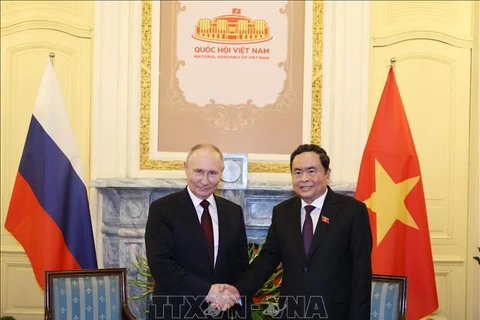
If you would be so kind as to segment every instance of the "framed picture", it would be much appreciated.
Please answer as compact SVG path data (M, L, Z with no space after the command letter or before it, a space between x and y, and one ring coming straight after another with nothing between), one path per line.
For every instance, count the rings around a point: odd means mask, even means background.
M377 318L382 319L396 319L401 320L405 319L407 299L406 295L407 291L407 277L403 276L394 276L373 274L372 279L371 306L371 314Z
M320 143L322 2L290 1L178 1L142 2L142 35L140 143L140 170L183 170L183 161L188 150L194 145L200 143L212 143L228 154L248 154L248 172L289 172L289 153L302 143ZM306 20L312 27L311 33L305 30ZM306 72L306 60L311 63ZM305 50L307 42L312 50Z

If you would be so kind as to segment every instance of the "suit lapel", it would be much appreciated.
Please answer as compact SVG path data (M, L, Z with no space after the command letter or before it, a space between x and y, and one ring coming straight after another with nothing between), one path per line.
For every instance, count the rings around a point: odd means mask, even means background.
M301 255L303 260L306 258L305 253L303 242L301 227L301 202L300 198L298 198L294 201L293 205L293 209L292 207L293 214L291 214L287 215L291 218L288 224L292 226L292 230L296 230L293 233L294 241Z
M178 213L188 226L191 230L194 241L200 245L201 249L204 253L205 261L211 265L209 252L208 245L195 208L186 188L185 188L180 196L180 205L181 207Z
M317 223L311 246L310 251L307 257L307 261L312 257L317 248L320 244L329 229L331 224L333 224L335 219L337 215L335 214L337 209L336 204L336 194L328 186L328 192L325 199L321 212L320 216Z
M217 206L218 222L218 229L219 237L218 241L217 264L223 256L223 254L228 236L230 233L230 225L229 221L230 217L228 213L228 209L215 195L215 201Z

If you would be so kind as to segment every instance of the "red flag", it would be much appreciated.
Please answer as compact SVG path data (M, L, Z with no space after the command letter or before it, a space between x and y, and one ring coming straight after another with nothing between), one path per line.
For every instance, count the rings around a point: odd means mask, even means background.
M408 276L407 295L407 320L417 320L430 314L438 308L438 303L424 193L419 163L413 140L395 78L393 69L391 66L388 76L364 152L361 164L355 197L368 206L374 243L372 254L372 265L374 274L403 275Z
M58 81L51 62L48 61L40 86L17 175L5 223L5 227L21 244L29 258L38 283L44 289L45 270L89 269L97 267L97 262L86 188L82 179L83 175L78 152Z
M239 8L233 8L232 10L232 14L241 14L241 9Z

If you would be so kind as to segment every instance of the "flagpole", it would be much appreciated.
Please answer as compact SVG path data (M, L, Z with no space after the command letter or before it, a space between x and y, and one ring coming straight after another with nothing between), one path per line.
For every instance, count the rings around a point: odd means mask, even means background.
M45 288L45 270L97 269L97 264L94 240L86 187L82 179L83 173L80 161L80 154L76 145L70 121L59 83L54 71L52 62L56 54L51 52L47 61L34 106L29 128L25 140L25 144L17 173L5 222L5 227L18 241L23 247L31 263L37 281L41 288Z
M55 54L54 52L50 52L49 54L49 58L52 65L53 67L54 65L53 61L54 63Z
M390 65L394 70L395 68L396 58L394 57L393 56L390 60Z
M397 275L408 276L407 291L408 303L405 320L421 319L438 310L438 299L428 222L427 211L419 161L405 111L394 75L396 57L391 57L388 75L386 81L363 153L356 190L356 198L368 206L373 238L372 261L372 270L374 274ZM380 304L372 305L372 312L379 312Z

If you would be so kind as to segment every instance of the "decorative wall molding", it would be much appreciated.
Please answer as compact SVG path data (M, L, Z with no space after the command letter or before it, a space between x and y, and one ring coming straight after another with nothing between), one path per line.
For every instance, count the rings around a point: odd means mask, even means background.
M369 16L370 2L366 1L352 2L324 1L324 30L323 45L324 55L323 70L321 144L329 154L332 164L332 171L331 176L333 181L349 183L356 183L358 176L359 168L368 132L367 125L367 103L369 63Z
M461 265L465 264L465 260L464 258L460 256L440 255L434 255L433 258L433 260L435 264L454 265Z
M3 258L3 254L8 255L14 256L18 256L27 257L25 252L21 246L2 246L1 248L2 256Z
M127 1L121 2L95 1L95 8L94 69L93 84L94 90L92 98L92 166L91 179L136 176L131 170L129 164L132 154L138 153L138 140L134 142L139 123L132 119L138 119L139 105L139 81L140 41L141 37L140 33L141 19L140 11L141 1Z
M443 269L441 270L436 270L435 273L436 278L437 292L439 303L439 309L434 314L444 314L449 315L451 310L450 305L452 302L452 290L456 272L451 269Z
M55 30L67 33L72 36L82 38L91 38L93 34L92 29L93 22L91 13L93 9L93 3L89 2L75 1L56 1L52 2L38 1L4 1L0 4L2 13L1 27L2 29L2 36L24 31L38 29Z
M375 47L387 46L402 42L414 40L428 39L437 41L452 45L458 47L470 47L472 40L467 40L455 37L448 34L438 32L418 31L409 31L386 37L372 37Z
M29 30L42 29L55 30L66 33L72 36L80 38L92 38L93 34L93 29L86 27L77 27L60 22L54 21L24 21L17 24L12 25L8 26L2 26L2 35L8 35L25 31Z
M13 314L27 316L42 317L44 312L43 305L43 292L36 282L30 262L27 256L23 253L16 253L6 252L2 247L1 278L2 287L1 288L2 304L1 314ZM30 290L24 290L27 286ZM33 283L37 287L32 287Z
M454 42L473 41L473 33L472 22L474 1L470 1L414 2L392 1L383 6L372 6L376 16L381 16L381 19L372 20L372 27L375 31L375 42L379 39L391 37L395 37L414 38L423 33L423 38L447 38Z

